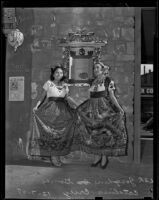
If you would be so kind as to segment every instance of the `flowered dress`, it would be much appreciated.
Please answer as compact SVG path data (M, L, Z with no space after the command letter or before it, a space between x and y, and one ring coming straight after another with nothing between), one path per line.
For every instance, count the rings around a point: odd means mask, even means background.
M59 89L52 81L48 80L43 87L45 91L46 89L47 95L47 101L40 106L40 108L33 113L33 127L30 146L31 157L42 156L58 155L63 156L69 154L73 138L75 124L77 120L76 119L74 110L69 105L66 99L66 95L68 94L69 90L66 84Z
M77 111L81 118L81 122L78 128L78 140L74 141L81 146L81 150L87 153L96 154L101 154L109 156L122 156L127 155L127 134L125 124L125 116L121 115L119 111L116 107L111 101L109 94L109 90L115 90L114 83L109 77L106 77L101 84L96 85L95 86L93 82L90 88L90 99L87 100L78 107ZM102 119L98 118L98 114L101 114L106 112L107 116Z

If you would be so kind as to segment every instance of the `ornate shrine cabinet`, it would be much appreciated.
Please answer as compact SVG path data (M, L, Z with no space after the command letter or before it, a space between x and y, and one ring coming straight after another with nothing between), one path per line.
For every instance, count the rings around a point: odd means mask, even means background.
M66 70L66 74L70 88L70 90L71 96L77 100L78 104L82 103L85 98L89 96L88 90L89 84L88 85L89 79L91 79L93 75L93 63L100 60L101 54L101 48L107 43L98 40L93 32L86 32L86 30L77 30L79 31L69 33L67 37L63 39L61 39L59 46L62 47L63 53L63 63L64 67Z
M100 60L101 47L105 45L105 43L101 41L96 40L96 38L93 32L88 32L88 33L84 30L78 30L77 32L73 32L68 34L66 38L61 40L59 46L63 47L63 62L64 66L67 70L67 76L70 84L71 83L85 83L92 77L93 71L93 62Z

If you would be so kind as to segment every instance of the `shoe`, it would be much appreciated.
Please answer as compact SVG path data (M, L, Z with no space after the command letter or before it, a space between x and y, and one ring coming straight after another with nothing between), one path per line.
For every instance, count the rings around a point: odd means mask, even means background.
M105 169L107 167L109 160L108 162L108 157L104 165L103 166L101 162L100 165L101 169Z
M60 156L58 159L57 157L58 162L62 165L65 163L61 160Z
M91 167L95 167L101 162L102 158L100 158L96 163L92 163L91 166Z
M62 165L62 163L55 157L54 156L50 156L50 159L52 166L59 167L63 166Z

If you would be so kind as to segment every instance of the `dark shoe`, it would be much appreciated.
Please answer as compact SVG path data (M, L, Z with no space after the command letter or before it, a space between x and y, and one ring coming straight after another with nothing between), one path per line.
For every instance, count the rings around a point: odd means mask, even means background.
M52 166L57 167L61 167L62 165L63 164L59 161L60 160L56 158L58 157L50 156L50 159Z
M58 162L62 165L64 165L64 163L59 156Z
M102 158L100 158L96 163L92 163L91 166L91 167L95 167L100 163Z
M101 162L100 166L103 170L104 169L107 167L109 160L108 162L108 157L104 165L103 166Z

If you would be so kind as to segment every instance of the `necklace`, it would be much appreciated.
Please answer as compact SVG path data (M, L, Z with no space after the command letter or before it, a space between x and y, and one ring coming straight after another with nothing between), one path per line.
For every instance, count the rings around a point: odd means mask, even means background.
M53 80L54 85L57 87L62 87L62 83L60 82L54 82Z
M58 90L61 91L62 91L63 87L61 84L60 82L60 84L53 82L53 83Z

